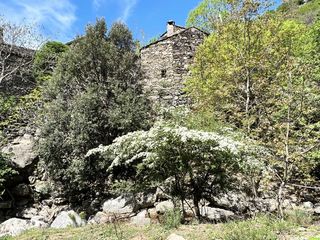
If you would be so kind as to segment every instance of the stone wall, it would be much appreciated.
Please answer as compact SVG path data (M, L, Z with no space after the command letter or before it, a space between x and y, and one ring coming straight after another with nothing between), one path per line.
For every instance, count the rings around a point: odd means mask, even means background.
M203 41L206 35L205 33L195 28L190 28L178 33L142 48L141 53L141 64L144 75L143 83L145 92L149 95L151 100L155 103L163 105L176 106L182 105L188 102L183 90L185 81L188 77L189 73L189 68L193 61L196 49Z
M0 73L2 70L2 63L5 67L4 74L11 73L0 82L0 94L9 95L14 95L19 96L24 95L28 93L33 89L35 85L35 81L32 76L32 62L35 51L33 50L15 46L7 45L9 44L0 43ZM3 75L0 75L0 79L3 76Z

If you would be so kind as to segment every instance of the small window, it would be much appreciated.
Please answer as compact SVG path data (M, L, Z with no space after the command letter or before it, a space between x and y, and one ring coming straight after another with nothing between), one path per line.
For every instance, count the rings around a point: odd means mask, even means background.
M167 72L164 68L162 71L161 69L161 76L162 78L166 78L167 76Z

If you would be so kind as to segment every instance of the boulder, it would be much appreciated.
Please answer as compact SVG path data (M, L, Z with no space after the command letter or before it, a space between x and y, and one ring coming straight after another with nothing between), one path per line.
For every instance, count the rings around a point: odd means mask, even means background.
M49 227L49 224L43 221L46 220L42 217L44 216L34 216L30 219L30 223L33 227L38 228L45 228Z
M26 208L21 211L20 210L16 216L19 217L26 219L31 219L33 217L38 215L39 214L39 210L38 209L34 207L29 207L31 208Z
M212 203L213 201L213 203L216 207L230 210L240 212L245 212L249 208L250 202L248 198L245 194L242 193L230 192L231 193L221 194L220 195L213 197Z
M16 236L27 230L31 229L32 228L37 228L46 227L46 226L43 222L34 220L32 221L16 218L12 218L0 224L0 238L4 236Z
M314 209L314 213L317 215L320 215L320 206L316 206Z
M103 212L97 212L94 217L89 220L88 223L89 224L93 224L91 225L98 224L103 224L112 222L113 218L113 217Z
M110 214L128 214L132 213L134 209L132 203L132 198L130 197L126 197L120 196L120 197L113 199L107 200L103 205L103 212Z
M168 200L169 201L164 201L159 203L155 206L156 208L157 213L160 214L164 214L166 212L174 209L174 205L172 201Z
M268 207L268 211L270 212L274 212L277 211L278 205L278 203L276 199L266 199L265 201Z
M166 240L184 240L186 239L181 236L173 233L171 235L170 234Z
M311 202L307 201L309 202L303 202L301 206L305 209L308 210L312 210L314 206Z
M218 208L214 208L205 206L200 208L200 214L211 221L224 221L232 219L236 216L235 215L233 212L226 210Z
M9 144L2 149L2 152L6 154L10 154L11 155L11 159L10 159L17 167L22 169L30 165L37 158L37 154L34 150L35 140L33 136L29 134L24 134L24 135L15 139Z
M71 210L69 211L64 211L60 212L50 226L52 228L60 228L73 227L77 227L84 226L85 224L85 222L75 211Z
M148 214L147 210L144 210L142 211L135 216L131 218L131 223L138 226L150 225L151 224L151 220L152 219L148 218Z

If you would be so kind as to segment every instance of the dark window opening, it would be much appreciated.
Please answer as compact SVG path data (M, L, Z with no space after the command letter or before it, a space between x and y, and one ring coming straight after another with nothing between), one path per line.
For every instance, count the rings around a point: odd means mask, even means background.
M162 71L161 69L161 76L162 78L166 78L167 74L167 72L164 68Z

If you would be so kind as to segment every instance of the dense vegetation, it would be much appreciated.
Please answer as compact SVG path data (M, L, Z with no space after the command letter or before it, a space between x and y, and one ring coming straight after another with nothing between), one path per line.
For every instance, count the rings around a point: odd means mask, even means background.
M210 34L198 49L190 77L186 83L186 90L193 103L192 110L176 109L172 112L164 110L160 122L154 123L155 116L140 84L142 77L136 45L129 30L123 23L115 23L108 31L104 20L98 20L94 25L88 25L84 36L78 38L68 46L55 42L46 43L37 53L33 69L38 86L27 96L0 98L0 130L22 119L38 119L33 123L41 129L38 150L40 162L63 195L75 205L90 203L97 198L103 199L107 195L128 192L154 191L157 186L163 186L166 193L180 201L183 207L186 199L192 199L200 221L199 202L203 198L209 201L212 196L232 188L243 191L254 197L260 196L260 186L271 180L276 186L279 216L285 218L282 205L287 186L312 189L319 182L320 156L320 19L316 18L318 0L313 0L305 4L288 1L274 11L267 0L203 0L198 7L190 12L188 25L194 25L205 30ZM269 218L259 218L257 225L267 225L261 232L251 229L247 226L256 222L238 223L226 227L225 234L230 239L248 239L258 236L266 236L274 240L276 235L270 228ZM0 197L4 181L14 173L0 154ZM252 236L244 238L241 231L232 231L237 225L247 229ZM283 227L284 222L277 221L278 226ZM292 17L299 11L299 18ZM217 238L226 237L216 234Z
M85 36L77 39L71 44L70 49L65 52L58 63L52 77L47 83L43 91L45 101L40 120L41 138L39 145L40 156L53 179L59 184L70 201L81 201L82 197L88 200L98 192L107 193L106 176L104 169L100 169L95 161L88 161L84 157L88 150L103 144L110 144L116 137L138 129L143 129L149 126L149 112L148 102L142 94L139 83L141 72L136 60L135 47L130 31L122 23L115 23L107 33L105 21L100 19L96 24L87 27ZM40 59L44 58L48 59L45 54ZM36 62L41 69L41 65Z
M319 141L318 137L320 132L319 101L320 94L319 83L319 20L310 26L294 20L289 20L277 12L265 12L270 8L267 1L205 1L190 14L189 22L203 27L204 22L212 33L198 50L194 65L192 69L192 76L187 82L187 90L199 109L210 109L215 118L240 130L249 137L268 149L270 154L265 156L265 160L279 182L278 202L281 203L283 188L293 183L313 185L315 179L313 173L319 162ZM215 19L212 15L221 17Z

